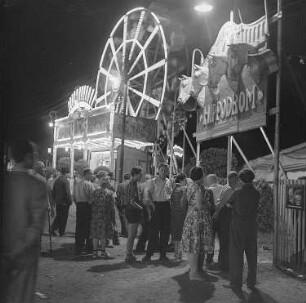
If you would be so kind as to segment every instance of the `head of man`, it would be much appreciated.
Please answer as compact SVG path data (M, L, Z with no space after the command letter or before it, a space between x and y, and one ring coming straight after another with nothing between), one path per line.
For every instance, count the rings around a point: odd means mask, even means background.
M255 176L252 170L248 169L244 169L240 171L238 175L239 179L241 180L243 184L251 184L253 181L255 177Z
M227 176L228 181L228 185L232 188L236 188L238 183L238 173L235 171L230 171Z
M164 163L160 163L158 167L158 175L162 180L166 179L166 178L168 171L168 164Z
M35 144L26 139L22 140L19 140L14 142L11 146L11 153L16 165L27 169L32 169L34 165L35 160L35 156L37 153Z
M215 174L209 174L208 176L207 174L206 181L208 186L212 186L212 185L217 183L218 181L217 175Z
M193 182L197 183L201 183L203 182L204 174L202 167L198 166L195 166L191 169L190 174L190 178Z
M86 168L83 170L83 174L84 180L91 181L92 179L93 174L91 170L92 169Z
M68 174L70 170L69 169L69 168L65 166L60 168L60 173L65 176L67 175L65 174Z
M109 172L105 171L99 171L97 175L97 177L101 186L104 185L106 185L110 184L110 179Z
M142 168L138 166L137 167L133 167L131 170L131 175L132 179L138 182L141 180L142 176Z

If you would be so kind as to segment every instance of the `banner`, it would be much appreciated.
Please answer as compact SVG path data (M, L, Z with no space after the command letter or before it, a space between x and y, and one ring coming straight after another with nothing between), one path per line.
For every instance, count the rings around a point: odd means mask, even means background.
M193 66L194 76L182 78L180 90L179 102L186 103L192 97L196 99L198 107L197 114L197 129L195 136L198 142L209 139L258 128L266 125L267 99L267 77L278 70L276 57L272 51L266 48L267 21L265 16L249 24L237 24L231 21L224 24L219 33L216 40L205 59L203 57L200 65Z
M157 124L155 120L142 118L137 118L129 116L126 116L125 139L130 140L135 140L143 142L155 142L157 129ZM115 113L114 122L114 135L117 139L122 137L122 116Z
M220 82L220 91L218 101L209 96L205 96L211 100L206 100L204 107L199 109L197 113L197 131L195 135L198 142L235 133L242 132L260 127L266 125L267 98L266 97L266 81L263 81L262 85L257 85L250 76L249 71L243 71L240 86L241 87L236 93L229 88L227 81L224 77Z

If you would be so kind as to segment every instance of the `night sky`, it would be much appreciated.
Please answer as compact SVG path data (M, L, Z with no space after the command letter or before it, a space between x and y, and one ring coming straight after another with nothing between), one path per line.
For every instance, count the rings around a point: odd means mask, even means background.
M6 76L5 115L7 119L6 140L26 136L37 142L42 152L52 145L52 131L48 126L49 118L48 114L52 110L56 111L58 117L67 116L67 100L77 86L88 84L94 87L100 58L107 38L119 18L130 9L139 6L149 7L153 1L103 0L27 0L7 0L5 4L4 34L6 50L4 60ZM306 141L306 103L305 99L306 67L306 4L304 0L284 0L283 70L281 110L281 147L285 148ZM202 16L196 15L192 8L191 0L165 0L154 2L161 10L165 9L182 22L187 40L186 45L189 53L196 47L201 48L205 54L213 43L219 29L223 23L229 20L229 13L234 3L240 8L244 23L255 21L264 14L263 0L215 0L215 9L210 15ZM235 137L249 158L254 158L270 152L260 135L259 129L243 134L239 134ZM275 96L275 76L269 80L269 107L273 107ZM202 148L211 146L226 147L226 139L222 138L203 143ZM274 134L274 118L269 116L267 128L268 135L273 143ZM276 23L271 27L270 46L276 52ZM276 0L269 0L270 15L276 13ZM188 122L188 133L195 132L194 118ZM183 136L179 136L175 141L180 144ZM305 65L300 59L305 57Z

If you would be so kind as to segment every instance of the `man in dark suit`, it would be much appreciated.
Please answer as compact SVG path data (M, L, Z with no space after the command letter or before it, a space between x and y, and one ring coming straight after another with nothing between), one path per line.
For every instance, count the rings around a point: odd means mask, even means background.
M70 185L68 180L66 176L69 172L69 169L66 167L62 167L60 171L61 175L55 181L53 186L52 195L56 205L56 216L52 224L51 229L52 235L56 235L55 231L59 230L59 236L63 236L65 232L68 216L70 206L72 203L72 199L70 189Z

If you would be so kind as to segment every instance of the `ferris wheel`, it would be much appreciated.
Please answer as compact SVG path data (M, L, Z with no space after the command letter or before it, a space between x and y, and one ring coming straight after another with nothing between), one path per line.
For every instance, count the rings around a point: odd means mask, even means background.
M167 46L164 32L161 24L157 16L149 10L144 8L135 8L122 16L113 29L105 45L100 62L99 67L96 84L96 91L95 106L102 106L114 103L116 112L122 112L124 97L126 102L126 114L135 117L139 117L153 119L158 119L160 112L167 84Z

